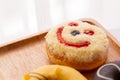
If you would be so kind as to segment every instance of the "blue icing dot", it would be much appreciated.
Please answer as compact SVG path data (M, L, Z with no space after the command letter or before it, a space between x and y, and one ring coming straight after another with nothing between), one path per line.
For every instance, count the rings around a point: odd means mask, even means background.
M74 36L79 35L81 33L77 30L74 30L70 33Z

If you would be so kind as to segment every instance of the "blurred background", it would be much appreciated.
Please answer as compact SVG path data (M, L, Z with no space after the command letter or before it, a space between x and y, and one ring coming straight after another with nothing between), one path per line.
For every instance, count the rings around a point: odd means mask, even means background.
M117 38L118 41L120 41L120 0L0 0L0 44L7 42L29 35L39 32L40 32L55 26L56 25L62 22L69 20L75 20L81 18L92 18L96 20L102 24L113 36Z

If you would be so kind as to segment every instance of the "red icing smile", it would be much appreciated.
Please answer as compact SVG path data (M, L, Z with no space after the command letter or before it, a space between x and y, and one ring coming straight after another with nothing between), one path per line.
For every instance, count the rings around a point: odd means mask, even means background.
M65 44L65 45L79 48L82 47L86 47L91 43L89 41L85 41L80 43L74 43L66 42L62 37L62 32L64 28L65 27L60 27L59 29L58 27L57 33L57 37L60 43Z

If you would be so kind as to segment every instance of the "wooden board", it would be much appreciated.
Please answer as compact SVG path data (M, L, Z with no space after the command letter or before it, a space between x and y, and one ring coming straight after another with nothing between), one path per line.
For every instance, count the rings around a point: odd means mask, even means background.
M44 65L51 64L46 53L45 46L45 41L44 36L47 34L43 32L42 33L29 36L22 39L13 41L2 45L0 45L0 80L22 80L22 78L24 74L29 72L32 71L32 70ZM120 60L120 43L107 31L97 22L95 20L84 18L86 19L81 19L82 21L87 22L91 24L97 25L97 26L102 28L106 32L110 42L109 52L107 62L111 61ZM92 70L94 71L89 71L82 73L84 76L88 78L88 80L92 80L92 78L96 70Z

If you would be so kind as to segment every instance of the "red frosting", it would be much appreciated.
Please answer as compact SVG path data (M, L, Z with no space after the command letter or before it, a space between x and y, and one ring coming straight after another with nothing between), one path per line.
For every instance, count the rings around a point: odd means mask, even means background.
M72 22L67 25L71 26L78 26L78 23L74 22Z
M79 48L82 47L86 47L91 43L89 41L85 41L80 43L74 43L66 42L62 37L62 32L64 28L65 27L60 27L59 29L58 27L57 33L57 37L60 43L64 44L68 46L71 46Z
M94 31L90 30L85 30L84 33L89 35L93 35L94 33Z

